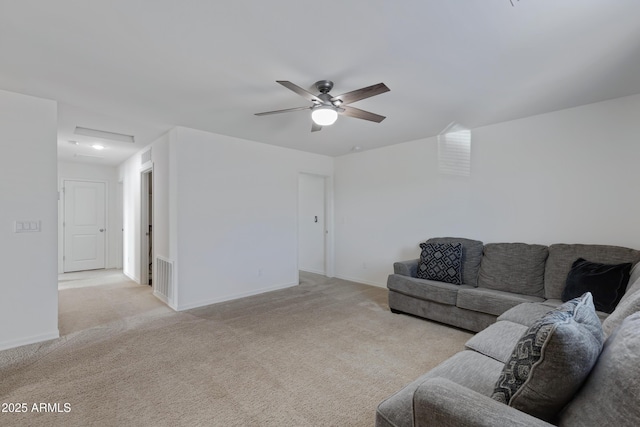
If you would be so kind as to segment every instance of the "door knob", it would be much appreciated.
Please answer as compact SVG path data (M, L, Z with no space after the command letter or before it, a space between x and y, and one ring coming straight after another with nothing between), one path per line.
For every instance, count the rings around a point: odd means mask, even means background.
M102 228L98 230L101 232L104 232L104 229Z

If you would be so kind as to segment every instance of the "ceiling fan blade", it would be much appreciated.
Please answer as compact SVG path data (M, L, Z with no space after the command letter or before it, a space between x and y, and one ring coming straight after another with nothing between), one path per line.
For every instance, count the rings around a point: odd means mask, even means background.
M322 103L322 100L316 96L302 88L296 85L289 81L275 81L278 83L298 94L304 98L310 101L315 102Z
M308 110L312 108L313 107L295 107L297 108L292 108L280 110L270 111L269 112L255 113L256 116L260 116L267 115L283 113L297 111L304 110Z
M331 102L337 101L341 101L341 105L348 104L364 99L384 93L390 91L390 90L384 83L380 83L375 85L370 86L353 91L340 95L331 98Z
M322 126L317 124L316 123L312 121L312 125L311 132L314 132L322 130Z
M366 111L349 106L342 106L343 111L338 114L340 114L351 117L356 118L362 119L379 123L385 119L386 117Z

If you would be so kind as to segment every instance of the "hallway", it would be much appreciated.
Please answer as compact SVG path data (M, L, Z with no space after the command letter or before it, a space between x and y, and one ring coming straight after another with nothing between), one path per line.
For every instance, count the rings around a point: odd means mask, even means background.
M124 275L121 270L114 269L95 270L61 274L58 276L59 310L59 329L61 337L79 331L108 324L117 321L125 321L130 317L153 312L172 312L170 308L153 296L151 287L137 284Z

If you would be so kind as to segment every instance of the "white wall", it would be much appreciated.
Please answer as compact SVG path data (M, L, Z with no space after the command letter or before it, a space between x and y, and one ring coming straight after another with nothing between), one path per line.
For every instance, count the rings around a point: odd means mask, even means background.
M56 102L4 91L0 91L0 141L3 151L0 161L0 197L3 205L0 211L0 269L2 273L0 307L0 349L4 349L59 337L58 327L57 260L57 202L56 179L57 145L57 107ZM15 220L26 220L41 221L41 231L33 233L14 233Z
M305 271L320 274L325 274L325 176L306 174L300 174L299 178L298 197L299 205L298 209L299 221L298 234L299 248L298 261L299 269Z
M418 244L431 236L462 236L489 242L521 242L547 244L559 242L609 244L640 248L640 199L636 197L640 154L640 95L636 95L475 129L471 133L471 177L460 177L438 174L437 138L430 138L336 158L335 166L336 276L381 286L385 285L394 261L418 257Z
M106 268L122 268L122 250L120 240L122 231L122 213L118 208L120 204L118 198L118 171L116 167L93 164L66 162L59 161L58 166L58 191L61 191L64 180L95 181L106 183L106 196L107 200L106 207L106 228L107 232L106 247ZM63 273L63 263L64 247L62 222L64 218L63 198L61 197L58 204L58 273Z
M177 215L176 227L178 284L179 288L177 308L181 310L298 284L297 247L298 174L304 172L332 176L333 158L185 128L176 128L177 139L172 146L172 159L175 163L175 188Z

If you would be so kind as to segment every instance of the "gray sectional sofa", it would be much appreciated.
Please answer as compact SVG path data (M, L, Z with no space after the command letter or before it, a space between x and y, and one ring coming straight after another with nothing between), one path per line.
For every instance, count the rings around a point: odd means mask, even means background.
M425 426L598 426L607 425L630 426L640 425L640 324L640 251L613 246L560 244L547 246L506 243L485 245L478 260L479 242L463 239L432 239L436 242L462 242L473 249L464 253L463 285L453 285L414 278L417 261L395 263L395 273L389 277L389 304L392 309L479 332L467 342L464 349L380 403L376 412L376 427ZM578 257L605 264L629 263L633 266L625 293L612 313L596 312L591 292L564 303L561 298L567 275ZM516 389L503 393L502 385Z
M492 243L484 245L481 241L459 238L430 238L426 243L461 243L463 248L462 271L462 285L416 278L419 259L394 263L394 274L390 275L387 282L389 307L393 313L406 313L477 332L493 324L500 315L511 308L522 303L535 302L551 307L561 304L561 294L573 262L580 258L603 264L630 263L634 265L640 261L640 251L616 246L572 244L555 244L548 246L520 243ZM607 313L599 313L603 319Z

